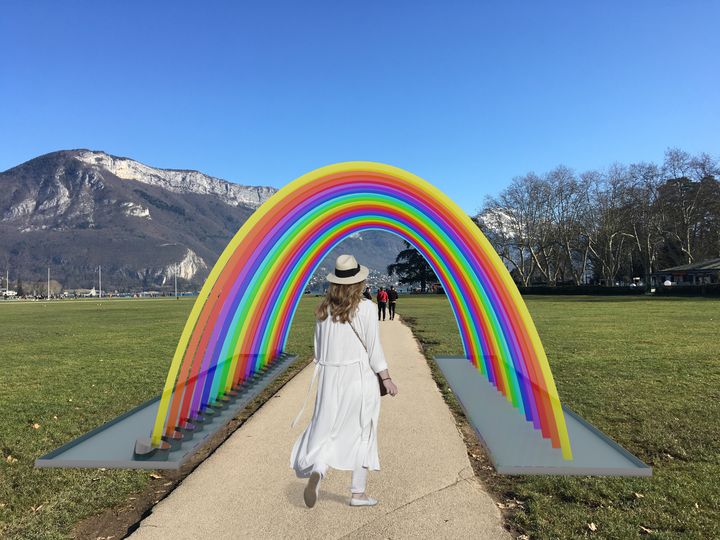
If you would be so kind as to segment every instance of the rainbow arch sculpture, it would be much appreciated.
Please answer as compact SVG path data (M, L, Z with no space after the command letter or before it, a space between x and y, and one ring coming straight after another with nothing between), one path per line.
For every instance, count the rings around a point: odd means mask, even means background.
M451 200L431 184L402 169L373 162L347 162L323 167L300 177L277 192L256 211L231 240L213 268L192 309L171 362L151 436L151 445L161 446L163 438L177 438L179 431L266 366L284 350L295 309L313 272L329 251L344 238L361 230L376 229L395 233L417 248L432 266L449 298L467 358L528 421L570 461L572 454L563 410L540 338L521 296L499 256L472 220Z

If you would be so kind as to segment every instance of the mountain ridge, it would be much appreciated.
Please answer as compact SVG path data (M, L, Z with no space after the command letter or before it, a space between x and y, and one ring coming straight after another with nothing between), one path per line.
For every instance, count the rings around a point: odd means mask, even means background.
M66 288L88 288L99 265L103 267L103 282L109 289L134 290L167 287L177 272L183 287L198 288L227 243L257 207L278 190L271 187L236 184L191 170L155 168L128 158L86 149L54 151L34 158L0 173L0 265L12 270L11 284L18 276L25 281L42 281L49 266L55 278ZM369 231L361 237L348 239L334 249L330 256L342 249L353 249L359 260L383 273L399 249L402 241Z
M206 174L194 169L178 169L154 167L128 157L114 155L103 151L84 149L55 151L36 157L0 173L7 174L23 168L39 160L47 160L59 156L74 158L91 166L95 166L109 171L119 178L127 180L136 180L147 184L158 185L175 192L191 192L201 194L217 194L229 202L257 207L278 190L268 186L250 186L236 183ZM158 178L165 182L151 181ZM186 189L181 189L184 185Z

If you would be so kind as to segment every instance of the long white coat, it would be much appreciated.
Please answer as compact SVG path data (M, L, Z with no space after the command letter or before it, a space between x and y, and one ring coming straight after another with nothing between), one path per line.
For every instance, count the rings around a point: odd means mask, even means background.
M365 343L365 348L349 324L333 322L331 316L316 323L314 343L315 357L315 370L313 380L318 379L317 393L313 415L310 423L296 441L291 452L290 465L299 477L308 477L315 463L322 462L333 468L341 470L353 470L361 465L373 471L380 469L377 445L377 428L380 410L379 385L375 374L388 368L380 342L376 307L370 300L362 299L351 324ZM309 397L313 382L307 392Z

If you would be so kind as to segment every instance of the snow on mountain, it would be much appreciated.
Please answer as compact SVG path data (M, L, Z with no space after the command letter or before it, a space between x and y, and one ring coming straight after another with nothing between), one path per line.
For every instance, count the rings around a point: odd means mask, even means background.
M275 188L263 186L246 186L233 183L207 175L198 171L186 170L163 169L152 167L131 159L113 156L101 151L80 150L74 158L91 166L107 170L119 178L127 180L134 180L159 187L175 193L192 193L217 196L227 203L235 206L242 205L256 208L276 192Z

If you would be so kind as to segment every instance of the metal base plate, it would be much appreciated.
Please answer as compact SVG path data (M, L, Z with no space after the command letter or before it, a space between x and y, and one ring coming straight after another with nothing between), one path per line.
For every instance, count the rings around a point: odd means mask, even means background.
M223 408L213 408L214 415L206 415L202 424L195 424L193 430L182 430L182 440L168 439L168 450L156 450L142 456L135 453L136 441L148 438L153 426L159 405L159 396L51 452L35 460L35 467L41 468L58 467L71 468L178 469L186 461L297 359L297 355L283 354L272 362L263 374L240 388L238 395L223 403Z
M559 449L552 448L550 441L542 436L492 385L465 357L437 357L435 360L484 445L498 473L512 475L528 474L539 475L591 475L614 476L651 476L652 469L590 424L563 405L573 456L573 460L564 460Z

